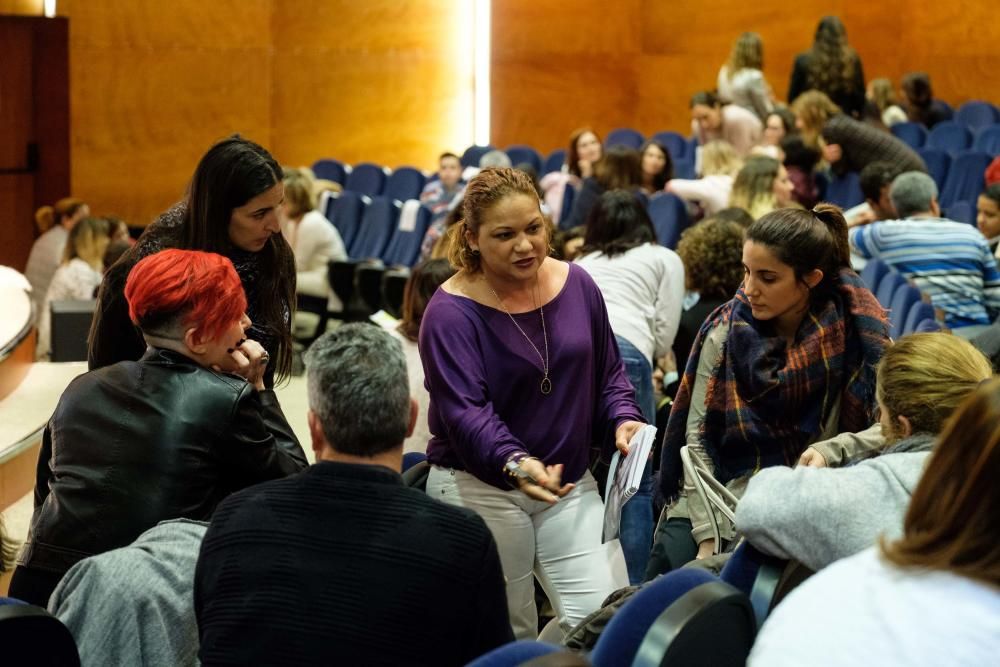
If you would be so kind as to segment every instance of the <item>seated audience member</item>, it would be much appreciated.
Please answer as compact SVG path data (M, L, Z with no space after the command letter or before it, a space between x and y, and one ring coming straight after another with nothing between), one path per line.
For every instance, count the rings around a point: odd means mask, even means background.
M861 118L865 100L865 83L862 65L859 55L848 43L845 26L838 16L824 16L818 24L811 49L796 56L790 80L787 100L790 104L808 91L819 91L831 99L850 116Z
M139 361L123 361L76 377L64 392L44 431L37 469L34 509L28 539L11 582L11 595L44 607L52 590L70 567L84 558L127 545L162 520L181 518L208 520L220 500L234 490L305 469L306 457L285 419L273 390L265 390L262 378L269 359L260 344L244 337L251 323L245 314L247 301L237 273L229 259L210 253L170 249L142 258L130 272L124 289L131 320L142 332L149 349Z
M773 153L765 153L777 158L777 150L784 138L789 135L798 134L795 122L795 115L785 106L777 106L766 116L760 147L773 149Z
M479 162L478 166L480 170L492 167L512 167L513 165L509 157L505 152L498 149L494 149L482 155Z
M900 173L907 171L926 171L926 166L918 154L904 142L889 133L848 116L823 93L813 90L803 94L793 102L792 109L795 114L804 139L810 145L821 150L823 157L836 175L842 175L850 171L860 171L869 164L876 161L888 162Z
M753 112L761 119L765 119L773 108L773 93L762 72L763 60L763 43L759 33L744 32L735 41L727 63L721 67L717 79L717 91L720 98L730 103L737 105Z
M443 233L443 223L449 211L454 210L461 200L464 189L464 184L461 179L462 175L462 168L459 156L449 152L444 152L439 159L438 179L427 182L420 196L420 201L431 210L432 218L421 247L421 258L429 257L435 243Z
M992 368L985 356L968 342L949 333L920 333L906 336L888 348L878 367L876 394L881 416L880 425L887 448L878 456L844 468L771 467L753 476L736 510L736 528L753 545L768 555L797 560L816 572L832 562L870 548L881 534L893 539L901 534L904 516L934 442L948 417L969 394L992 375Z
M806 144L800 135L794 134L785 137L780 143L781 161L787 172L789 180L793 184L792 197L794 201L805 208L813 208L819 201L819 191L814 171L821 157L818 151Z
M109 244L108 225L105 220L97 218L85 218L76 224L70 232L64 248L63 260L53 276L41 308L38 319L38 339L36 347L36 358L43 360L48 359L51 348L51 305L53 301L74 300L93 300L102 280L104 267L103 260L106 249Z
M608 150L594 166L594 175L584 179L573 203L573 207L569 216L560 222L560 228L567 229L586 223L591 211L599 202L602 194L608 191L620 189L636 193L642 185L642 175L639 151L623 147L617 146Z
M566 154L566 160L561 170L543 175L540 184L543 194L544 204L549 208L554 222L562 229L566 229L561 223L564 195L567 187L579 188L583 179L593 176L593 166L603 155L603 147L599 136L589 128L585 127L572 132Z
M881 220L890 220L898 218L889 195L892 183L899 174L891 163L878 161L869 164L860 172L859 179L862 192L865 198L865 202L844 212L849 228Z
M655 423L656 412L653 373L656 362L671 350L680 319L684 292L684 265L676 253L658 244L652 222L642 205L631 193L619 190L605 193L589 217L582 254L574 261L588 272L601 291L626 372L634 390L636 400L647 423ZM654 489L651 462L646 462L638 492L622 509L620 537L631 584L642 583L652 542L653 522L652 499Z
M552 257L568 262L572 261L578 257L583 246L585 237L586 229L585 225L581 225L567 230L559 230L554 233L552 244L553 248Z
M901 273L931 299L932 305L944 311L946 325L966 337L974 335L1000 315L1000 271L983 235L970 225L941 218L937 198L937 188L932 178L921 172L908 172L896 177L891 187L890 196L899 220L882 221L855 228L850 236L853 249L865 259L879 258Z
M842 665L975 666L995 664L1000 648L1000 488L996 482L1000 469L1000 380L995 379L979 387L947 421L913 495L903 523L902 537L893 541L883 537L878 545L833 564L794 589L771 613L757 637L748 664L754 666Z
M743 251L744 281L738 293L705 320L694 344L672 410L663 443L660 477L661 490L668 503L659 524L647 578L722 550L714 536L712 510L702 502L681 465L682 446L736 496L741 496L750 477L764 467L794 464L809 445L842 432L856 432L874 423L875 368L889 339L884 310L850 267L846 225L838 207L822 204L811 211L786 208L764 215L747 228ZM736 537L730 523L718 520L722 540Z
M887 78L877 78L869 82L866 93L865 118L870 117L875 124L889 128L893 125L907 121L907 114L897 102L891 80Z
M670 154L664 145L654 140L647 140L640 150L642 182L641 188L644 193L650 195L660 192L673 176L673 166Z
M755 219L778 209L798 206L792 196L794 185L789 178L786 168L776 159L760 155L754 155L747 160L735 179L729 201L729 205L745 209Z
M385 330L365 324L349 324L321 336L306 354L309 403L308 423L317 462L303 474L244 490L221 503L204 538L196 572L194 600L201 642L201 664L402 665L460 665L512 639L500 562L495 542L484 522L470 511L446 505L420 491L404 486L401 478L402 444L416 420L416 403L409 397L405 360L398 344Z
M976 221L977 227L988 242L990 249L996 253L1000 252L1000 183L996 183L987 187L979 196L977 200L977 214Z
M393 320L388 330L400 341L406 361L410 395L418 404L417 420L413 431L404 442L404 452L425 452L427 444L431 436L428 424L428 410L430 398L424 383L424 373L417 344L421 321L428 302L438 287L455 273L455 269L444 259L433 259L422 263L413 268L405 286L402 307L402 317L400 321Z
M706 215L713 215L720 210L727 207L734 179L743 165L742 161L728 141L714 140L702 147L700 169L701 177L697 179L671 179L666 186L667 191L700 206Z
M929 75L923 72L912 72L903 76L901 84L906 101L905 105L907 114L910 121L920 123L930 129L939 122L951 120L954 114L952 109L942 101L934 98L931 82Z
M41 235L34 243L30 252L26 266L25 275L32 287L31 297L36 323L40 316L49 285L55 273L63 261L65 246L70 232L77 223L90 215L89 207L83 201L73 198L60 199L54 206L42 206L35 214L36 224Z
M343 310L343 305L329 286L328 275L328 263L333 260L346 260L348 256L343 241L334 225L319 211L315 209L315 183L311 170L304 168L285 168L283 181L284 187L284 202L279 211L281 233L293 251L296 268L296 290L298 294L321 298L328 300L328 309L337 312Z
M48 608L69 630L75 640L83 665L147 665L198 666L198 633L193 601L194 575L200 546L208 523L183 519L165 520L145 531L130 545L84 559L73 566L52 593Z
M741 157L748 155L753 147L759 143L763 128L761 120L755 113L735 104L724 104L714 92L703 91L695 94L690 101L693 134L697 137L700 145L704 145L713 140L722 139L732 145L737 154Z

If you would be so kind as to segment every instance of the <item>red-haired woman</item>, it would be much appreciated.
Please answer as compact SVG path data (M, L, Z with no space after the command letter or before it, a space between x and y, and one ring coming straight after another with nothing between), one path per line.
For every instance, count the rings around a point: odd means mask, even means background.
M124 291L131 320L141 331L148 349L140 360L120 362L82 375L69 384L45 430L36 476L35 507L28 539L10 586L10 596L44 607L63 574L80 559L126 545L162 520L181 518L207 520L225 495L252 484L298 472L307 466L305 455L283 415L274 393L264 388L263 376L269 357L260 344L245 337L251 323L246 314L247 302L239 277L229 259L209 253L171 249L144 258L130 271Z

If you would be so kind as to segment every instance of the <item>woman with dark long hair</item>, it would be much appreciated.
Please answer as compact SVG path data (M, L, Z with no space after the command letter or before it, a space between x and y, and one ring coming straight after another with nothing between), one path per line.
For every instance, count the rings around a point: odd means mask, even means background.
M569 229L585 223L591 211L598 203L602 194L608 191L619 189L635 192L641 188L643 181L640 153L633 149L617 146L608 150L594 166L594 175L583 180L568 218L559 222L560 229Z
M132 249L106 273L98 296L99 302L90 333L89 365L92 370L124 360L138 360L146 349L142 336L129 319L124 293L125 279L134 265L143 258L167 248L199 250L222 254L232 261L240 277L248 302L248 314L253 323L247 337L262 344L271 359L264 382L271 387L276 373L280 379L289 375L292 361L291 322L296 299L296 270L292 249L281 234L278 209L283 200L282 169L266 149L238 135L234 135L213 145L198 164L184 200L167 211L149 226Z
M848 44L845 26L837 16L826 16L819 22L811 49L797 56L793 67L787 99L789 105L803 93L809 90L817 90L824 93L847 114L855 118L860 118L864 109L866 88L861 61L856 51Z

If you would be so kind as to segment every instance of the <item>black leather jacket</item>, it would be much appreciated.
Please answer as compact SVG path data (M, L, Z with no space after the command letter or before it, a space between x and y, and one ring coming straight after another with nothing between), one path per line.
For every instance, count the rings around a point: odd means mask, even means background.
M69 384L45 429L37 469L34 510L28 540L18 562L21 566L62 573L81 559L132 543L140 534L163 520L181 518L208 520L218 503L229 493L260 482L305 470L308 464L303 451L284 416L273 391L258 392L242 378L212 371L177 353L151 347L139 361L125 361L84 374Z

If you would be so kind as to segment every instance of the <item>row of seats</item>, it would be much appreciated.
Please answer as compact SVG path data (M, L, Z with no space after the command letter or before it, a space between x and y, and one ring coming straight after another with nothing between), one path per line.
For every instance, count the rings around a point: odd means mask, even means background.
M381 196L401 202L413 199L418 199L428 179L420 170L412 167L400 167L394 170L371 163L361 163L351 166L334 159L321 159L313 164L312 169L316 177L338 183L346 190L370 197Z
M934 307L924 299L920 291L909 283L903 275L891 269L889 265L877 259L871 259L861 272L861 279L875 295L880 304L889 311L890 335L895 340L907 334L917 332L931 332L940 330L941 326L937 320Z
M1000 154L1000 121L981 127L975 132L967 126L954 121L947 121L936 124L929 132L921 123L905 122L893 125L890 129L892 134L915 149L926 148L939 149L954 154L960 151L971 149L995 155Z

